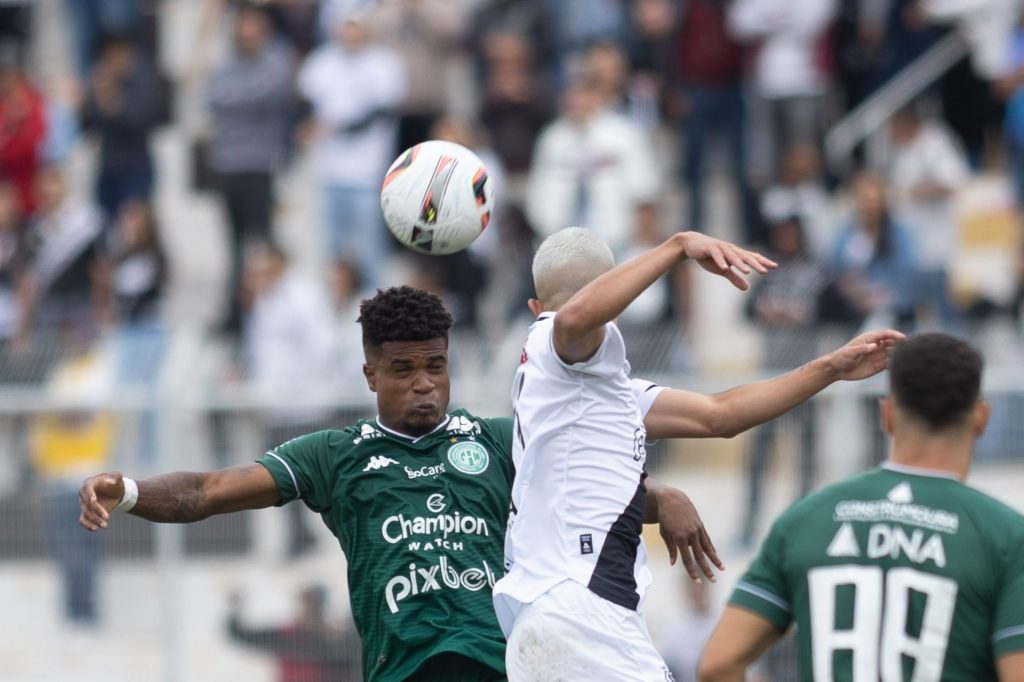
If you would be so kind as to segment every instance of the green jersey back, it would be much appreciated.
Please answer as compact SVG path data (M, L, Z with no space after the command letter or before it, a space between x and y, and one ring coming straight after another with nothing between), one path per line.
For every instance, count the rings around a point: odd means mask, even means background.
M455 651L504 673L504 640L493 611L491 589L502 574L503 546L513 474L511 459L511 419L480 419L457 409L433 432L415 439L391 431L372 420L360 421L345 429L316 432L290 441L267 453L260 461L272 473L284 504L299 499L321 516L346 553L352 613L363 643L364 677L374 681L404 680L433 655Z
M737 585L729 603L753 611L782 628L796 621L803 681L897 682L979 681L996 679L994 660L1005 653L1024 649L1024 517L1001 503L942 474L888 464L883 468L842 482L810 496L794 505L777 520L748 572Z

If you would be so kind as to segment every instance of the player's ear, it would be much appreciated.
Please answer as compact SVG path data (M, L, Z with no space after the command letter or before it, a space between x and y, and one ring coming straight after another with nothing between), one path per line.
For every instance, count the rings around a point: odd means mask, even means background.
M976 405L973 412L973 419L972 430L976 438L981 437L986 430L990 415L990 405L987 401L981 400Z
M376 374L374 365L367 361L363 366L363 373L370 391L376 393L377 389L376 384Z
M891 399L885 397L879 398L879 406L882 428L887 435L892 436L894 431L893 416L893 405Z
M537 318L544 310L543 303L538 299L532 298L528 300L528 306L532 314Z

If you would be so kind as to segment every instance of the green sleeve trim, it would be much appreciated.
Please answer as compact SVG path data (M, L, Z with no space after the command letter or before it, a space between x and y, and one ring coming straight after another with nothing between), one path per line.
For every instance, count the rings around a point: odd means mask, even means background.
M279 455L269 451L258 462L269 470L277 486L280 498L276 506L282 506L301 497L295 475L290 464Z
M786 629L792 621L791 611L788 603L780 597L762 588L742 580L737 585L730 599L729 604L749 610L763 617L774 625L781 629Z
M1012 653L1024 650L1024 625L1006 628L996 632L992 637L993 649L996 656Z

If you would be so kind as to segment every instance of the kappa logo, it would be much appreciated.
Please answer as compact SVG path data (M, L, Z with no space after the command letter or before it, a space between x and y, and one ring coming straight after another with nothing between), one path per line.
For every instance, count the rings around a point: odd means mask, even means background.
M360 435L353 440L353 444L358 444L364 440L370 440L384 437L384 434L369 423L361 424Z
M398 461L388 457L380 455L382 456L372 456L362 471L366 472L379 470L387 467L392 464L398 464Z
M453 444L447 451L448 461L459 471L466 474L475 475L483 473L489 465L489 456L487 451L480 443L473 441L467 441Z

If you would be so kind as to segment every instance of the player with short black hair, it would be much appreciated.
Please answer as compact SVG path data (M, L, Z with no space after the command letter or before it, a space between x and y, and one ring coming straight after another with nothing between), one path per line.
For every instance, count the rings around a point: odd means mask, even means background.
M916 417L925 425L935 430L941 430L968 416L972 407L977 404L980 393L983 361L980 354L967 343L955 337L940 332L915 335L913 343L894 350L889 372L892 399L903 408L908 416Z
M913 336L891 354L889 397L881 401L882 422L892 441L889 460L877 470L845 480L797 502L779 517L746 575L740 581L704 652L699 673L702 682L743 680L747 667L792 625L796 624L802 680L849 682L910 680L922 682L993 680L1024 682L1024 515L963 484L971 462L974 442L984 432L990 408L980 397L982 358L967 342L941 333Z
M361 324L364 349L378 351L385 342L423 341L434 339L443 339L447 342L449 332L453 324L453 318L435 294L408 286L399 286L380 291L375 297L361 301L360 316L357 321Z
M107 527L115 507L154 522L193 522L218 514L283 505L298 499L320 515L346 552L352 612L363 643L364 676L369 681L486 682L504 679L504 640L493 611L490 589L502 573L502 549L513 475L511 460L512 422L506 418L480 418L460 409L449 412L448 331L453 321L437 296L407 287L386 289L362 304L366 381L377 396L378 416L338 430L325 430L296 438L268 451L258 462L206 473L178 472L135 481L113 472L87 478L81 489L81 525L92 531ZM662 533L673 552L690 549L703 527L687 497L667 487L651 487L647 521L663 518Z

